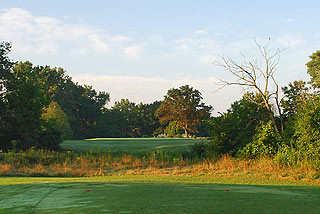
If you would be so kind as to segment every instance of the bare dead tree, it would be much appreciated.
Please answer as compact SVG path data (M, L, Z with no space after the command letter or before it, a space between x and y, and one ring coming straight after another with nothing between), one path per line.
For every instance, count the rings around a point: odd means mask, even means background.
M269 114L276 132L280 135L284 128L283 123L282 115L280 106L279 93L279 86L276 80L274 75L278 66L280 59L281 52L286 49L278 49L272 52L269 48L270 38L269 41L263 46L256 41L255 42L258 49L259 54L259 58L249 61L247 59L242 53L242 61L243 62L239 63L231 58L227 57L221 56L221 61L215 62L216 65L223 67L226 71L230 72L235 79L234 81L220 80L220 83L223 87L231 85L243 86L246 88L253 88L263 99L263 104L266 108ZM278 127L275 114L278 114L280 119L280 127ZM277 112L274 112L274 106Z

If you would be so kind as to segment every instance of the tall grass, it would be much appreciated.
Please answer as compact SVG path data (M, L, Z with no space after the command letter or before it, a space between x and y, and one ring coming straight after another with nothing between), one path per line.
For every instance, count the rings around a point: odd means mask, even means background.
M224 156L217 160L213 160L189 157L180 155L176 153L158 152L153 152L136 154L122 153L112 153L111 151L101 152L84 152L86 153L64 151L60 152L31 149L23 152L16 152L0 153L0 175L5 176L60 176L67 177L90 176L129 175L184 175L197 176L201 175L227 177L255 177L285 180L302 180L308 182L315 182L320 183L320 172L310 166L303 163L296 166L290 166L282 165L268 158L264 158L257 160L250 160L236 159L228 156Z

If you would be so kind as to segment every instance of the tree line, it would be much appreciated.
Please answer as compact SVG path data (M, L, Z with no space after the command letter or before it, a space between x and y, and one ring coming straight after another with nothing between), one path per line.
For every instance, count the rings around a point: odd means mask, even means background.
M243 55L243 61L239 63L231 58L226 58L222 57L222 61L217 63L233 76L234 80L221 80L222 86L233 85L243 86L247 91L240 100L232 103L230 108L224 113L217 117L211 117L208 122L211 139L210 143L193 147L197 155L205 157L217 158L224 154L242 158L255 159L268 157L286 165L296 165L302 163L306 163L320 169L320 95L319 91L320 87L320 51L314 52L310 57L310 61L306 63L307 71L311 78L309 82L298 80L292 82L285 86L280 88L274 75L279 61L280 54L282 50L277 49L274 53L268 48L268 43L264 46L256 43L260 58L249 61ZM280 99L280 90L283 94L283 98Z
M187 138L190 133L206 136L207 132L202 121L209 119L211 107L207 106L200 102L202 98L200 92L187 85L176 89L170 89L164 101L156 101L150 104L141 103L137 104L126 99L116 102L110 109L105 106L110 100L110 94L106 92L97 92L90 86L76 84L63 68L52 68L48 66L35 66L30 62L14 62L7 56L11 49L11 44L3 41L0 45L0 121L0 149L5 151L13 149L24 150L31 147L51 149L58 149L61 142L65 139L81 139L97 137L150 137L162 134L168 137L181 137L182 129Z
M51 149L57 149L60 143L65 139L80 139L96 137L148 137L162 135L166 137L188 137L192 135L211 137L208 143L198 144L192 147L191 153L194 157L207 158L218 158L225 154L237 157L253 159L267 157L275 160L283 164L294 165L305 162L320 169L320 51L313 52L307 65L307 71L310 76L310 82L296 80L283 87L279 86L275 77L275 73L282 50L270 51L268 42L266 47L256 43L260 59L248 60L243 56L243 61L239 63L231 58L221 58L221 63L216 63L234 76L234 81L221 80L222 87L230 85L239 85L244 87L247 91L240 100L234 102L228 110L215 117L210 114L213 108L203 103L201 93L188 85L169 89L163 100L148 104L131 102L127 99L122 99L109 108L105 106L110 100L110 94L106 92L97 92L91 86L74 83L64 69L45 66L35 66L30 62L14 62L9 59L8 54L11 48L11 43L2 42L0 46L0 147L3 151L15 149L27 149L31 147ZM284 95L280 99L280 91Z

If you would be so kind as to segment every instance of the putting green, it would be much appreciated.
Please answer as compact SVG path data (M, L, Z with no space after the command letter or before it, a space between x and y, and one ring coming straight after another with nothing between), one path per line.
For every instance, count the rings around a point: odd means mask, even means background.
M304 187L294 186L261 186L217 184L179 183L152 182L148 183L138 182L101 182L57 183L13 184L4 184L0 185L0 213L10 214L17 213L37 213L41 214L60 213L162 213L275 213L313 213L318 214L320 209L320 188L308 186Z

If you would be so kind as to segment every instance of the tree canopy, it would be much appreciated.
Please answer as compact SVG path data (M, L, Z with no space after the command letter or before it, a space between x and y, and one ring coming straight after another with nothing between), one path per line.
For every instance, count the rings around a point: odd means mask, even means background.
M310 61L306 63L306 65L308 69L307 71L310 76L311 76L311 80L310 81L312 85L316 88L320 88L320 52L319 50L315 52L310 56L308 57L311 59Z
M198 90L194 89L188 85L184 85L177 89L173 88L169 90L165 96L164 100L156 112L156 116L160 119L160 123L165 124L171 121L175 121L177 126L184 130L185 136L187 138L190 132L197 132L197 126L201 121L202 119L206 119L210 117L210 113L213 107L207 106L202 102L201 103L202 98L201 94Z

